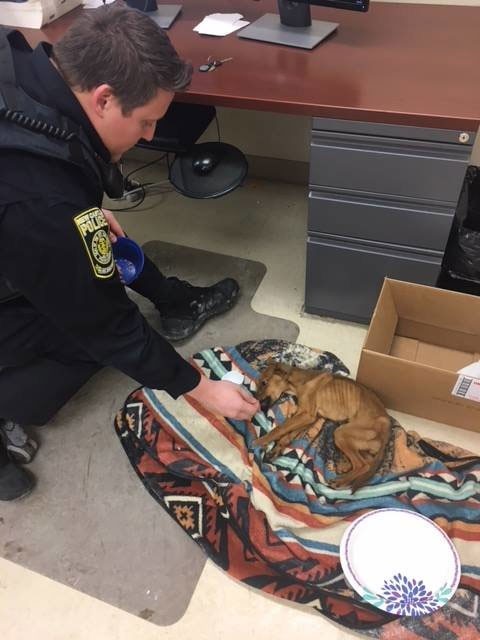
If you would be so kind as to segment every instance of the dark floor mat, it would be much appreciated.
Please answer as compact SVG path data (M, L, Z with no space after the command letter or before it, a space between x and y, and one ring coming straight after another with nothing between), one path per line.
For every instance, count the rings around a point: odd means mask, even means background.
M17 503L2 503L0 522L0 553L4 557L123 609L162 625L169 625L181 618L190 600L206 560L204 554L155 503L137 480L120 448L112 426L115 413L135 386L134 382L117 371L107 370L99 374L44 428L36 431L42 446L31 468L38 479L38 487L29 497ZM186 357L213 344L236 344L244 340L272 337L295 341L299 328L291 322L255 313L249 304L267 270L260 263L160 242L148 242L144 249L167 275L177 275L196 284L208 284L228 275L238 279L242 292L235 309L209 321L195 337L178 348ZM152 305L142 300L140 304L150 322L155 326L158 317Z

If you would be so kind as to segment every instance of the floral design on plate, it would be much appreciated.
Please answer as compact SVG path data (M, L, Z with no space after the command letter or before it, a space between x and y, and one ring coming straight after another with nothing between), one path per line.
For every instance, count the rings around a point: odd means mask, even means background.
M391 613L399 615L416 616L420 616L432 613L445 604L450 598L452 594L452 589L446 584L440 588L437 592L428 591L423 581L408 577L398 573L389 580L385 580L382 589L383 594L379 595L364 591L363 598L372 605L379 607Z

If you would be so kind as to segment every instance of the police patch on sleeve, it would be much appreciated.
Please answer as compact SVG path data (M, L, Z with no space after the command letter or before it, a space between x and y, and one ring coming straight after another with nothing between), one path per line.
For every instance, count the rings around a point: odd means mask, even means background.
M75 216L73 219L84 244L88 256L95 276L98 278L107 278L111 277L115 270L115 265L109 235L109 226L102 211L98 208L92 208Z

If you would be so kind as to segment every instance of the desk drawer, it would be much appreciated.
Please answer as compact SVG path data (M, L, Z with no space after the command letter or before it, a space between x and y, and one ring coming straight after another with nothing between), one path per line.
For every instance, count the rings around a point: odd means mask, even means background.
M467 168L471 148L460 145L412 140L401 140L387 137L312 131L312 138L310 162L310 184L332 188L409 197L415 199L434 200L456 204Z
M307 260L305 306L307 312L348 319L365 323L369 322L385 277L429 285L435 285L440 271L441 263L441 255L435 256L398 251L352 242L320 237L307 239Z
M416 205L391 199L332 193L325 191L310 191L309 199L308 227L309 231L416 247L443 251L446 245L455 211L454 207L437 205L434 207L420 204Z

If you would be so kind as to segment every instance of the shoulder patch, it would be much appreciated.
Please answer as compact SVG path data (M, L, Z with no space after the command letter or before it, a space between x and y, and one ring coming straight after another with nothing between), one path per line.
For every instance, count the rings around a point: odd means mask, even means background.
M73 219L82 240L88 256L95 276L102 279L111 277L115 270L115 265L109 235L109 225L100 208L92 208L76 215Z

